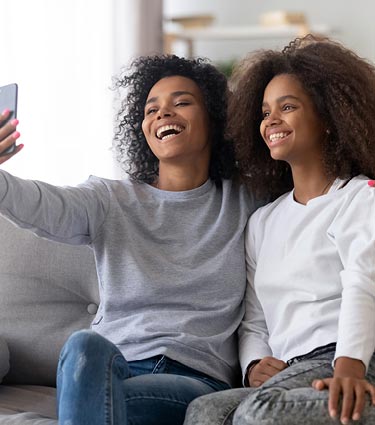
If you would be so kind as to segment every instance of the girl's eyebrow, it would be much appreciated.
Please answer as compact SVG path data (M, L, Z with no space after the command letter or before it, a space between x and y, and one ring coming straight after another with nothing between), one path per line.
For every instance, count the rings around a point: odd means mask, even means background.
M276 100L278 103L282 103L284 101L288 99L291 99L299 101L301 100L297 97L293 95L285 95L276 99ZM262 106L268 106L268 103L266 102L262 102Z
M177 97L183 95L189 95L194 97L194 94L188 91L176 91L169 94L173 97ZM157 96L151 98L146 101L146 105L150 103L156 102L158 98Z

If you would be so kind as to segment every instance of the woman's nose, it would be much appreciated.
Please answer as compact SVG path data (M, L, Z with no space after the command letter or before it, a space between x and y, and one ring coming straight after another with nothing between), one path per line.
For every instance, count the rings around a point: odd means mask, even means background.
M172 116L173 114L172 110L168 107L164 106L166 107L160 107L158 111L158 119L163 119L161 118Z

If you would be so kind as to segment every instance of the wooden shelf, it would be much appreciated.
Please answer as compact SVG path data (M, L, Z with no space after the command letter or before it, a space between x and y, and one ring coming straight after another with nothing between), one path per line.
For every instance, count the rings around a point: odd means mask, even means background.
M173 44L178 41L182 41L186 43L189 58L194 56L194 42L198 41L249 40L262 40L287 38L291 40L296 37L305 35L310 32L315 34L328 35L331 33L331 29L324 25L309 27L305 25L283 25L279 26L236 26L230 27L210 26L192 29L184 28L164 32L164 53L173 53Z

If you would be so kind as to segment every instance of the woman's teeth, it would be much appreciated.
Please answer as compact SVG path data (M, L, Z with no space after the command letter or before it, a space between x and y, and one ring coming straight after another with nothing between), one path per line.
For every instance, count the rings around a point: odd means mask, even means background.
M184 129L184 128L178 125L166 125L161 127L157 130L156 135L159 139L163 140L177 134L181 133Z

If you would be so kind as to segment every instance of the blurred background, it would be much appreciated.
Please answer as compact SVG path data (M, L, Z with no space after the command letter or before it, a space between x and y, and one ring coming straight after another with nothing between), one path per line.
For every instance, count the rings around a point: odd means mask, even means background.
M233 63L251 51L262 48L281 48L295 37L309 32L325 35L340 41L363 57L375 63L375 2L368 0L345 2L341 0L316 0L312 2L260 0L15 0L0 0L0 43L1 47L0 86L15 82L19 85L18 110L20 141L26 145L22 152L1 167L21 177L38 179L61 185L79 183L92 174L110 178L122 178L123 174L115 162L111 149L115 115L120 94L112 89L113 78L138 55L161 53L175 53L182 56L206 56L229 74Z

